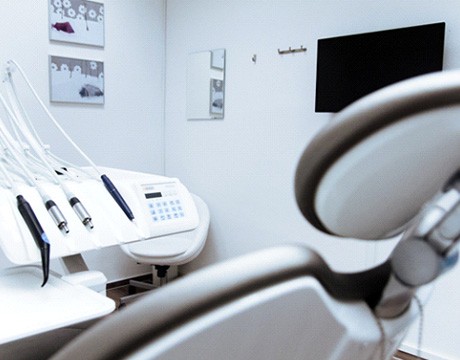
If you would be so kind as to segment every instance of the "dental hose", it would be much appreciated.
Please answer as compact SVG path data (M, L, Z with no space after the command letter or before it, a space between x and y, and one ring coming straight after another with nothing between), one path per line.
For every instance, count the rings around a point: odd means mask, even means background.
M10 66L12 63L20 73L40 105L49 118L67 140L93 168L95 170L102 181L105 187L115 201L130 221L134 221L134 215L129 206L126 202L121 194L106 174L101 174L94 163L78 146L70 137L60 125L47 108L36 92L22 68L12 59L7 62ZM13 80L9 68L7 71L8 78L14 95L18 103L20 103L16 95Z
M7 134L4 130L1 123L0 124L0 144L3 140L3 145L5 149L5 153L10 154L17 164L21 169L23 173L21 175L26 178L30 185L35 187L39 193L48 212L58 228L64 233L66 234L70 231L67 226L67 221L57 205L46 193L40 186L30 171L29 171L20 158L16 153L14 148L11 144L12 141L6 136ZM7 176L7 172L4 168L2 163L2 172ZM9 177L9 179L12 184L12 180Z
M14 110L10 109L4 98L0 94L0 101L3 105L6 111L10 117L22 131L23 136L27 141L43 164L48 170L55 182L60 185L65 194L70 205L85 227L91 229L93 228L92 219L89 213L80 201L66 186L57 175L46 159L43 153L44 151L37 142L31 133L19 123L18 113L12 112L18 109L13 107ZM67 222L55 203L52 200L48 199L44 202L47 209L53 219L61 230L68 232L67 226ZM23 167L24 171L28 170L24 167ZM66 221L64 223L60 220Z

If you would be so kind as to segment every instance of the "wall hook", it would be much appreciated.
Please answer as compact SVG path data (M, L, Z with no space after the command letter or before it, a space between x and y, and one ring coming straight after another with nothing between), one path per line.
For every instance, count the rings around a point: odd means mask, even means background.
M280 50L278 47L278 54L282 55L287 54L301 52L306 52L307 50L307 48L304 48L302 44L300 48L296 48L292 49L290 46L288 50Z

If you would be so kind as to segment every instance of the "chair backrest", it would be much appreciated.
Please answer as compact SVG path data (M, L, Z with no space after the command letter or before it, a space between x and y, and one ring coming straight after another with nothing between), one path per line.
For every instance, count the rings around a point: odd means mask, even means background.
M379 346L381 338L379 327L369 307L362 300L342 301L330 296L324 289L340 287L338 283L351 284L341 275L333 273L316 253L303 247L284 246L259 251L199 270L165 286L103 321L87 331L55 355L54 360L81 358L88 360L117 359L243 359L293 359L318 358L340 359L344 358L369 359ZM398 327L387 329L387 339L394 340L405 327L398 322ZM342 298L360 298L350 286L342 286ZM354 288L366 288L364 275L362 279L354 278ZM366 341L366 348L360 345Z

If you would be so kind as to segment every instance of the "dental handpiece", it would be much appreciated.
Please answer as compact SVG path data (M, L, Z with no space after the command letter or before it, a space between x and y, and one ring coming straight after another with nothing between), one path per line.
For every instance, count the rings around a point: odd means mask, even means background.
M53 220L60 230L67 234L69 230L67 226L67 221L62 213L54 201L50 200L46 201L45 206Z
M101 178L106 188L120 207L128 218L130 221L134 220L134 216L131 210L126 202L115 186L107 176L108 175L102 174Z
M90 215L86 209L77 197L73 196L69 201L70 204L79 218L82 223L90 229L91 229L95 226L92 223L92 219Z
M36 244L39 249L41 254L41 258L43 275L43 282L41 286L43 287L48 280L49 273L50 253L50 244L48 239L29 203L25 199L22 195L17 195L17 203L18 209L27 225L34 239Z

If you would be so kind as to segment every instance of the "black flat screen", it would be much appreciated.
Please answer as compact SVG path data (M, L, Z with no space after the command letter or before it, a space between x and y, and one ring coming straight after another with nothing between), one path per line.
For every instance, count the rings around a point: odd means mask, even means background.
M444 45L445 22L375 32L328 38L318 40L315 112L337 112L361 97L387 85L412 77L426 73L442 70Z

